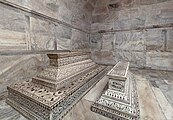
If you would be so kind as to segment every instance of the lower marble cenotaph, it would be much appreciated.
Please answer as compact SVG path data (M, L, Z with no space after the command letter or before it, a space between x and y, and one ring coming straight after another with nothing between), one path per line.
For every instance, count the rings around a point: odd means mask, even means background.
M35 77L30 80L13 84L13 85L7 87L8 91L8 97L6 101L11 106L18 111L27 118L31 120L59 120L63 118L67 113L82 97L84 95L108 72L108 67L103 65L99 65L93 62L90 58L90 53L86 52L64 52L60 53L56 53L48 54L50 61L50 65L46 68Z
M136 84L134 80L132 75L128 69L129 69L129 62L118 62L108 73L107 75L109 79L108 85L106 86L101 95L91 107L91 110L102 115L110 118L114 120L138 120L139 118L139 109L137 93L136 88Z

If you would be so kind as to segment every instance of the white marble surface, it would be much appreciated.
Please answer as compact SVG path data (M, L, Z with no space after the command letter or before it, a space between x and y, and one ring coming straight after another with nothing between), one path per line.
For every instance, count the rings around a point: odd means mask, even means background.
M173 97L172 93L173 89L173 72L164 71L144 70L134 70L131 72L135 75L135 79L137 83L137 89L139 100L140 114L141 120L172 120L173 118L173 103L170 101L173 101ZM100 115L93 112L91 112L90 108L92 104L101 93L101 92L105 86L108 80L108 76L105 76L79 101L76 105L63 119L64 120L110 120L110 119ZM26 118L25 118L9 106L6 104L4 99L3 98L0 102L0 120L26 120Z
M98 0L96 4L95 8L93 12L93 21L91 25L91 31L96 33L91 34L91 45L93 49L93 57L96 62L108 64L114 61L125 60L130 62L130 66L133 67L143 68L148 67L152 69L165 70L172 70L173 68L172 49L173 51L173 31L172 27L167 27L166 23L167 24L173 24L173 10L172 8L173 0ZM115 57L101 55L106 51L109 53L113 52ZM117 8L111 8L114 10L110 10L109 4L115 4ZM108 7L109 11L101 8L105 7L103 6ZM100 31L104 33L97 33L95 31ZM161 25L163 28L156 28ZM144 29L137 30L142 27ZM94 37L98 35L100 37ZM97 14L94 13L97 11Z

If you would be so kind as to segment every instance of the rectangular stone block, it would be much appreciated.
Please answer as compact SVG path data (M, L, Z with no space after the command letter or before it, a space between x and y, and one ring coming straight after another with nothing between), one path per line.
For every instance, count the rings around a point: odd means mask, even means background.
M90 44L89 41L89 34L84 32L73 29L72 31L72 35L71 40L72 40L71 47L72 50L77 49L89 49Z
M127 78L127 72L129 68L129 62L124 62L126 63L122 62L118 62L109 72L107 75L110 79L122 80L126 80Z
M55 25L47 21L42 20L37 18L32 17L30 18L30 22L31 38L31 49L38 50L54 50L55 48Z
M146 57L146 66L152 68L152 69L167 70L173 70L173 56L171 52L156 52L152 51L154 52L147 52Z
M141 52L145 51L146 48L145 43L145 36L143 31L125 31L123 32L119 32L115 33L115 48L121 50L136 51Z
M107 51L112 51L114 48L113 49L114 45L113 47L114 38L114 34L103 34L101 40L102 44L101 42L101 50L104 51L109 50Z
M114 53L114 60L117 62L122 60L130 62L130 67L133 67L142 68L146 66L146 52L141 52L131 51L119 50L115 50Z
M119 61L108 73L107 75L109 79L109 84L108 88L112 90L120 91L121 92L125 92L125 90L128 89L124 87L128 85L129 85L129 81L127 79L127 75L129 67L129 62L123 62Z
M55 27L55 34L56 38L57 50L60 50L65 49L70 50L72 45L71 46L72 42L71 44L72 41L71 39L72 37L72 28L66 27L67 26L58 25L56 26Z
M146 44L146 50L149 51L164 51L165 49L165 37L167 36L166 31L165 33L163 29L150 29L152 30L148 30L145 32Z
M117 62L119 62L114 59L114 55L112 51L93 51L92 54L92 60L93 60L97 63L102 64L113 65L117 63Z
M8 30L0 30L0 44L1 42L0 47L0 51L9 50L17 51L18 50L26 50L28 49L27 45L28 47L27 42L27 38L26 33L14 31Z
M27 37L28 25L28 21L24 15L19 11L3 5L0 2L0 17L1 15L0 24L0 44L1 42L0 48L1 52L3 50L27 50L28 48L27 43L28 45Z
M91 26L91 30L94 34L94 32L97 32L101 30L105 31L103 30L107 31L108 30L112 30L114 27L114 22L104 22L100 23L93 23Z
M72 52L68 51L68 52L65 53L67 54L60 53L56 53L56 52L51 54L47 54L48 58L49 56L50 62L50 66L53 66L57 67L73 63L78 62L84 60L86 60L90 58L90 52Z
M167 43L166 48L167 46L167 51L171 51L169 52L173 51L173 28L171 28L167 30Z

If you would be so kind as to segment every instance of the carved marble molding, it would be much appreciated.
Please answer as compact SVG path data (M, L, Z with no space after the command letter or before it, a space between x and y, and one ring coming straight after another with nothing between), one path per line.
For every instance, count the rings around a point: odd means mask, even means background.
M57 53L47 54L48 58L49 56L50 62L50 66L55 66L57 67L73 63L85 60L90 59L90 52L66 52L64 53L63 51L62 53L58 53L57 55Z
M36 77L35 77L31 80L26 81L22 82L19 82L7 87L8 91L8 94L7 103L17 110L23 115L27 118L31 120L61 120L67 113L81 98L84 95L103 77L108 70L107 66L98 65L89 59L86 60L84 60L69 64L58 67L52 66L50 66L44 70ZM81 55L82 56L84 54L79 54L79 56ZM65 58L68 57L72 57L70 56L66 56ZM63 53L66 54L68 53Z
M93 60L85 60L83 61L71 64L64 66L58 67L49 67L47 68L39 74L38 73L37 77L32 78L32 82L43 85L44 86L50 87L52 89L56 91L64 86L73 82L81 76L81 74L88 72L94 68L98 66L98 65L93 62L91 61Z
M139 108L137 92L136 88L136 84L130 71L128 71L129 64L127 61L126 63L122 62L118 62L111 70L107 75L109 78L108 87L106 86L107 89L104 89L101 95L91 107L91 109L92 111L115 120L138 120L139 118Z
M108 77L116 80L126 80L127 78L127 74L129 67L129 62L124 62L126 63L119 61L121 62L119 62L111 69L107 75Z
M104 75L107 71L106 67L105 66L101 66L96 69L95 69L89 74L82 77L84 78L78 79L78 81L75 85L67 86L67 88L54 92L50 91L47 89L41 86L37 86L37 85L29 81L25 83L19 83L12 86L8 87L8 91L9 97L8 95L7 103L16 109L22 114L29 119L34 120L32 119L45 120L60 120L81 98L81 97L89 91ZM34 89L34 93L32 89Z

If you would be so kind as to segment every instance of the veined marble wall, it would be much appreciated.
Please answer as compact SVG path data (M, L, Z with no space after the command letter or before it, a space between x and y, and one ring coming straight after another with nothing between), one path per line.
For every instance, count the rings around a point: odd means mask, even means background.
M114 64L121 60L129 61L131 67L146 68L156 69L163 70L173 70L173 0L107 0L109 1L103 0L97 0L95 9L93 12L93 18L91 27L92 33L90 41L92 50L93 58L96 62L106 64Z
M51 50L69 50L80 49L89 50L89 36L91 21L92 13L96 0L1 0L0 3L0 64L1 68L0 73L0 99L6 91L6 86L11 84L19 80L24 80L28 79L32 77L36 74L39 69L43 69L44 66L48 61L47 57L44 53L44 51ZM40 50L42 55L38 55Z
M5 50L45 50L68 49L89 49L89 34L91 22L92 12L94 10L95 0L48 0L36 0L38 1L32 0L2 0L0 3L0 14L1 18L0 23L0 51ZM75 41L79 41L76 43L79 45L74 44ZM12 7L8 6L12 4Z

